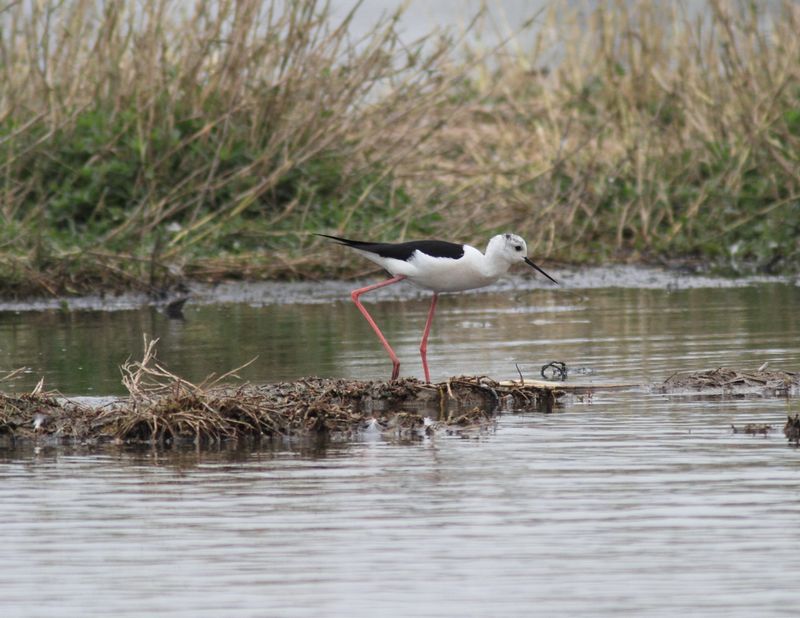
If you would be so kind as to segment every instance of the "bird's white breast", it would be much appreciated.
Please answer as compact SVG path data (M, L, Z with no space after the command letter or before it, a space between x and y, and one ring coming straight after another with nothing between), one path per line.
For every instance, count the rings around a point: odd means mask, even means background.
M497 277L486 276L484 267L484 255L474 247L465 246L465 254L459 259L433 257L418 251L405 263L405 272L399 272L395 274L405 274L411 282L419 286L438 292L453 292L467 290L485 286L493 282Z

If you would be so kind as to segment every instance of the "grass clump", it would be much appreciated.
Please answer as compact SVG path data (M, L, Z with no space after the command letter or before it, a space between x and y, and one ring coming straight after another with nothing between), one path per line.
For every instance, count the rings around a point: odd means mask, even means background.
M0 12L0 80L0 160L3 267L13 292L14 271L45 276L53 260L74 265L72 270L96 284L89 265L98 262L153 287L180 274L201 272L216 260L248 251L287 251L305 243L305 231L350 227L384 218L386 227L396 230L400 225L384 214L408 200L396 183L396 165L427 133L425 111L440 94L421 76L436 71L446 48L435 44L400 51L394 28L398 15L388 15L364 41L350 41L348 29L353 13L336 23L323 2L201 1L189 9L181 3L162 1L100 3L78 0L70 2L11 3ZM294 269L289 258L264 274L284 274Z
M694 258L739 270L751 267L766 271L796 270L800 264L800 61L800 11L795 3L773 4L711 2L693 12L680 3L601 3L593 12L556 6L540 21L531 52L499 57L497 66L486 65L482 76L470 83L481 106L466 111L461 131L451 134L451 143L460 145L460 169L493 170L471 186L477 200L496 203L489 213L495 225L521 229L546 253L595 261L606 259Z
M402 44L397 31L401 12L388 15L364 38L355 41L349 31L355 11L338 20L321 0L200 0L191 6L171 0L107 2L46 0L0 4L0 287L6 295L76 292L99 288L142 287L154 290L184 278L259 277L334 275L355 270L355 260L332 265L308 251L315 231L390 239L435 235L482 243L489 232L515 230L527 236L537 255L572 261L691 259L739 270L792 271L800 267L800 38L800 11L792 2L776 5L710 2L694 13L680 3L608 2L591 11L554 4L517 34L531 44L481 49L460 39L435 35Z

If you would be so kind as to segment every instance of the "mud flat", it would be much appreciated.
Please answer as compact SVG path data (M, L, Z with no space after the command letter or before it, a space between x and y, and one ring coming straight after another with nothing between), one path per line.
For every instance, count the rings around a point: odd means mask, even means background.
M166 309L172 303L184 301L196 305L245 304L256 307L289 304L326 304L339 301L349 302L349 292L356 287L366 285L367 281L316 280L291 282L275 281L225 281L213 284L189 281L177 290L164 289L157 294L129 292L125 293L39 298L16 300L0 299L0 311L11 312L72 311L125 311L150 306ZM667 289L671 290L740 288L764 284L781 284L800 285L800 281L796 277L763 275L731 278L687 273L679 270L644 266L614 265L602 267L560 268L553 271L562 284L562 289L571 292L603 288ZM510 275L492 285L463 293L473 295L492 293L523 292L538 289L549 289L547 283L525 275ZM428 298L428 293L409 285L377 290L371 295L374 300L406 300L423 296Z

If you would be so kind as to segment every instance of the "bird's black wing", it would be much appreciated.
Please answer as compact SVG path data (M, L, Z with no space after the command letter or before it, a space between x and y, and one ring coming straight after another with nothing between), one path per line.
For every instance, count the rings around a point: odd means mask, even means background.
M425 240L400 243L376 243L359 241L323 234L316 235L329 238L349 247L376 254L382 257L391 258L407 261L417 251L433 257L459 259L464 255L464 245L440 240Z

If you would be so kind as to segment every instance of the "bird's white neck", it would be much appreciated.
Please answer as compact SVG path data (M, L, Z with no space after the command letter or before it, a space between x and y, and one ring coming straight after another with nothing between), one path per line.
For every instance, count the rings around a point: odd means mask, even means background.
M489 243L484 254L482 254L481 267L482 274L488 278L495 279L507 273L511 265L510 262L502 257L500 249L500 237L495 237Z
M496 279L506 274L510 268L510 264L506 261L501 259L493 258L487 255L484 255L481 265L481 271L484 276L490 279Z

